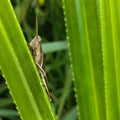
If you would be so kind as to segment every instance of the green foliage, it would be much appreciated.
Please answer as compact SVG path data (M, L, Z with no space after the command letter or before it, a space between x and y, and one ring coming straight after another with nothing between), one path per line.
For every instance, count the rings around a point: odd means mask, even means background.
M99 25L98 20L97 5L94 0L90 2L78 1L79 0L73 1L66 1L68 0L64 1L65 7L65 13L67 20L66 22L68 26L67 25L68 31L68 37L69 35L68 41L70 45L70 50L72 61L72 66L74 74L75 84L76 97L80 114L81 119L86 120L90 119L93 120L105 119L104 90L104 84L103 73L102 60L101 45ZM73 9L71 10L70 11L71 6L71 4ZM89 3L89 7L87 6Z
M56 113L59 118L57 119L59 119L66 115L70 109L72 109L75 104L76 103L71 101L74 99L73 92L73 86L71 86L72 82L72 78L71 76L71 81L69 84L68 74L67 74L70 68L68 67L69 65L67 52L65 50L67 49L67 44L65 40L65 32L63 16L62 4L60 1L56 1L56 0L52 1L46 0L44 4L39 6L35 6L36 0L31 1L29 0L25 0L21 1L17 0L11 0L18 19L21 26L24 34L26 38L26 40L30 42L31 40L35 35L35 15L36 11L38 12L39 16L39 31L40 35L42 38L42 45L43 51L46 55L45 56L46 66L47 76L48 74L49 87L52 91L53 98L55 99L53 107L54 107ZM1 76L2 72L0 70L0 116L3 120L5 118L13 120L18 120L19 116L16 112L15 106L12 101L11 97L9 94L5 84L3 84L4 80ZM17 49L18 46L22 51L21 42L18 42L20 38L17 37L16 44L17 45L15 49ZM8 16L7 11L5 10L2 15L7 18L10 19ZM20 55L29 62L29 57L25 57L23 56L27 53L24 53L24 55ZM39 96L42 92L38 89L36 94ZM8 29L10 32L15 30L12 26L11 30ZM29 69L35 72L35 69L29 67ZM13 37L15 37L19 34L22 34L18 32L15 36L14 34ZM24 63L28 68L28 63ZM12 80L10 84L15 84ZM66 85L64 86L66 79L67 79ZM42 106L43 105L45 103L41 102ZM7 59L3 62L6 63ZM47 107L43 109L46 109L48 112ZM6 23L6 20L2 22ZM68 88L66 93L66 91L66 88ZM32 76L33 74L34 73L30 74ZM61 100L62 102L62 107L61 104ZM63 91L63 87L65 88ZM37 101L40 102L40 100ZM1 4L3 7L2 3ZM56 23L55 21L56 18ZM43 43L46 42L48 43Z
M58 42L46 43L42 45L44 53L46 53L58 51L62 50L67 49L67 42L65 41L61 42ZM54 47L53 48L53 46L54 46Z
M74 107L73 109L69 111L65 117L64 116L62 120L76 120L77 118L77 107Z
M120 84L119 80L120 78L119 72L120 64L120 57L119 53L120 49L119 34L120 29L119 18L119 9L120 1L98 0L63 0L63 5L64 9L67 35L68 42L65 41L65 29L63 17L62 4L61 0L40 0L36 6L36 0L11 0L17 17L22 28L25 38L29 43L35 35L35 14L37 13L39 17L39 24L38 22L40 36L42 37L42 47L46 57L46 70L48 77L49 88L52 90L52 95L55 101L52 105L58 120L74 120L78 119L85 120L119 120L120 106L119 92ZM0 64L1 69L0 73L5 79L15 102L21 114L21 116L28 120L30 115L33 115L35 119L44 119L50 120L55 119L54 114L43 87L42 87L36 67L28 49L24 38L13 11L10 6L5 2L9 0L3 0L0 5L1 10L0 13L0 57L1 55ZM14 120L18 120L19 118L12 100L5 85L1 76L0 78L0 117ZM72 68L72 73L69 65L67 49L67 42L69 46L70 60ZM74 77L74 92L73 89L72 80ZM76 105L73 93L76 97L77 105ZM79 116L76 115L78 111Z
M10 1L6 0L5 1L1 1L0 8L1 8L0 21L0 36L1 40L0 49L0 54L1 58L0 60L0 64L2 72L3 75L9 88L15 103L16 103L17 107L18 108L22 119L25 120L34 120L32 119L39 120L47 120L49 119L53 120L55 119L54 114L51 107L45 92L35 65L31 55L24 38L22 33L11 6ZM1 110L1 112L5 111L6 110ZM10 111L13 113L14 115L14 112ZM10 114L10 112L7 113Z
M107 119L110 120L119 120L120 118L120 72L120 52L119 54L120 48L120 33L119 35L120 28L120 24L119 20L120 14L119 8L120 4L120 1L111 1L107 0L106 2L103 0L101 2L101 9L102 15L101 19L102 41L103 46L102 44L104 66L105 84L105 91L106 105L106 109Z
M101 1L95 0L73 0L63 0L65 14L66 18L65 18L67 26L68 41L69 45L72 68L74 76L75 89L79 115L79 119L84 120L120 120L120 97L119 93L120 83L120 73L119 75L120 57L119 53L120 45L119 39L120 37L119 33L120 27L119 18L120 14L119 9L120 1L99 0Z

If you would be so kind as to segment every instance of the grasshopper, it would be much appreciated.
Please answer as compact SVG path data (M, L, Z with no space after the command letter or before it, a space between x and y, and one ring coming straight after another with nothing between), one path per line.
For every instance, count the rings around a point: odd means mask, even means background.
M48 88L47 80L47 76L44 68L44 55L42 50L41 39L39 35L38 34L38 18L36 14L36 35L29 44L29 47L31 52L36 65L38 69L38 71L42 80L43 84L48 95L50 101L52 102L53 100Z

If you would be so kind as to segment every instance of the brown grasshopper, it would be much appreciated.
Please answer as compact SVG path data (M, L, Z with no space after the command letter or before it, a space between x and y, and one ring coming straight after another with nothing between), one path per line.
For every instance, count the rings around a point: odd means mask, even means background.
M52 102L53 100L48 88L47 79L46 73L44 67L44 55L42 49L41 43L41 39L39 35L38 34L38 19L36 15L36 35L30 43L29 46L30 49L34 60L37 67L42 80L43 84L48 95L50 101Z

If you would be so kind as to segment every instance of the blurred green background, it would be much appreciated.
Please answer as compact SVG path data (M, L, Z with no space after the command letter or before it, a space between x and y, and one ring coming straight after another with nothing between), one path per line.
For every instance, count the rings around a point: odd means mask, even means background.
M62 1L60 0L39 0L38 4L36 5L37 0L11 0L13 6L17 17L22 29L25 36L26 40L28 43L32 40L36 33L35 32L35 16L37 12L39 19L38 25L39 29L39 35L41 36L43 45L43 50L45 54L45 58L47 77L48 75L49 88L54 99L54 104L53 106L58 119L64 120L66 117L70 116L71 120L73 120L77 119L77 114L76 105L73 88L72 77L70 68L68 51L67 47L66 36L64 18L62 6ZM0 120L18 120L20 119L15 106L10 95L6 85L4 79L1 74L0 79ZM71 117L74 116L74 118Z

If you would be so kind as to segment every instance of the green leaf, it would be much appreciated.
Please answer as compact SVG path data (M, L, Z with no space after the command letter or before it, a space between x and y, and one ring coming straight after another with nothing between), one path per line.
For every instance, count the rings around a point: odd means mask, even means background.
M0 94L2 94L5 90L6 92L7 88L5 84L0 84Z
M62 93L60 100L60 105L58 109L58 115L57 113L58 118L61 116L64 105L65 107L66 100L68 97L68 96L71 92L70 88L71 89L70 87L72 83L72 76L70 66L67 70L67 74L65 84L64 82L63 93L62 91L63 95ZM76 112L76 114L77 114L77 113ZM69 119L68 118L68 120L69 120Z
M0 109L0 116L3 117L14 116L18 116L20 115L16 112L18 111L5 109Z
M100 27L98 13L98 5L97 0L63 0L64 9L66 18L65 18L67 29L68 38L70 53L72 67L74 78L75 89L77 102L78 106L79 118L82 120L105 120L106 116L105 111L104 84L103 65L102 61L101 42Z
M21 30L17 20L10 2L10 0L4 0L0 2L0 58L0 66L3 75L6 80L8 86L10 90L10 92L15 102L20 113L22 119L25 120L53 120L55 119L54 114L53 112L44 88L41 81L37 70L33 60L30 52L28 48Z
M61 41L59 42L45 43L42 45L44 53L53 52L54 52L67 49L68 47L67 46L67 42L65 41Z
M10 98L2 98L4 99L0 99L0 108L8 106L12 104L13 104L13 100Z
M77 107L73 107L62 119L63 120L77 120L77 114L78 110L77 112Z
M119 12L120 1L116 0L118 1L101 0L101 11L102 11L101 15L102 33L103 52L104 67L105 83L105 90L106 104L106 108L107 120L119 120L120 118L120 32L119 34L120 28L120 10Z

